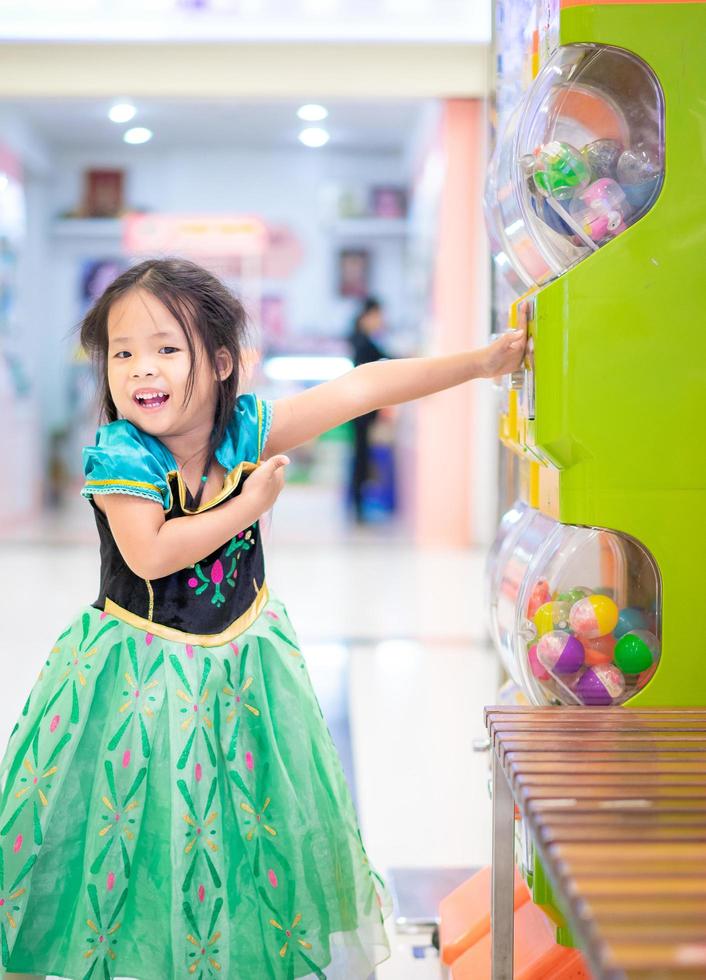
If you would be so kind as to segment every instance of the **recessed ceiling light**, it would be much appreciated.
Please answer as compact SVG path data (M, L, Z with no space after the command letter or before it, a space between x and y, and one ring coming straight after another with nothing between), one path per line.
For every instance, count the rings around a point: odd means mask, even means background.
M133 119L137 112L136 107L129 103L120 103L113 105L109 112L109 119L115 123L125 123Z
M322 128L316 127L309 127L302 130L299 134L299 140L308 147L317 148L324 146L330 139L330 135L328 131Z
M153 132L147 128L141 127L135 127L126 131L123 138L126 143L135 144L141 144L150 140L153 136Z
M301 106L297 112L298 117L303 121L312 122L320 122L328 117L328 110L323 106L316 104L307 104Z

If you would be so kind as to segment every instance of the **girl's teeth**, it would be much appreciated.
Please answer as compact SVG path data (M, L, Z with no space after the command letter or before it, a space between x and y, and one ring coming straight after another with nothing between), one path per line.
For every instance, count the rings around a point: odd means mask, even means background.
M141 406L148 407L157 407L165 403L169 396L162 392L158 392L153 392L142 393L136 396L136 399Z

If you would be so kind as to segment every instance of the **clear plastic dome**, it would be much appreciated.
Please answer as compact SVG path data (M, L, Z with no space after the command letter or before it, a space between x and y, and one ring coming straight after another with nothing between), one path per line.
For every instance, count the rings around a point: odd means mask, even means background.
M606 705L623 703L651 679L659 663L661 638L660 611L660 577L653 559L639 543L629 537L599 529L563 525L528 507L523 513L519 530L510 547L497 552L499 568L494 569L491 615L495 616L493 638L513 678L524 687L534 704Z
M497 618L497 597L499 592L500 578L508 559L527 519L532 517L532 509L522 501L516 501L502 519L494 542L488 554L486 565L486 610L488 614L488 626L492 641L499 649L500 645L500 637Z
M491 160L485 195L486 215L496 267L515 291L552 279L623 232L649 210L660 192L664 171L664 104L662 91L654 72L640 59L623 49L582 43L558 48L510 119Z
M507 284L514 295L520 295L533 283L543 283L552 277L552 271L535 242L526 223L521 217L518 190L515 185L514 143L523 103L516 108L510 117L505 131L500 136L491 160L485 187L484 202L486 221L496 273Z
M524 675L516 653L516 609L526 572L533 555L557 524L545 515L518 500L508 513L518 515L510 532L506 531L501 546L496 552L493 548L489 561L490 611L491 635L504 663L506 669L515 682L524 687ZM503 526L507 527L503 518L498 536L503 536Z

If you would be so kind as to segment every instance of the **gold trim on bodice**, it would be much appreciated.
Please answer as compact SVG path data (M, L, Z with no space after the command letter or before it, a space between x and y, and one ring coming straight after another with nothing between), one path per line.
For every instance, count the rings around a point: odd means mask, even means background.
M225 475L223 486L215 497L202 504L197 509L189 509L186 505L186 486L182 476L178 471L169 471L166 475L168 485L172 477L176 477L178 484L179 500L182 512L186 515L198 514L208 510L224 501L237 486L243 473L248 474L257 468L260 464L244 461ZM170 486L170 504L166 511L167 514L173 509L174 503Z
M104 608L106 612L134 628L172 642L208 647L216 647L230 642L252 625L261 613L270 598L266 583L263 582L252 605L226 629L217 634L192 634L145 619L121 607L106 597Z

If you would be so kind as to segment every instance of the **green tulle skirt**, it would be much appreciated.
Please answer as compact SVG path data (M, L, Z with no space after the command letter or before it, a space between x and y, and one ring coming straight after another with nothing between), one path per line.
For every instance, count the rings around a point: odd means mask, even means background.
M60 636L30 694L0 767L0 934L3 970L85 979L92 978L272 980L306 977L363 980L389 953L383 918L390 906L384 886L367 861L346 781L286 612L272 598L254 624L234 642L211 649L162 640L90 607Z

